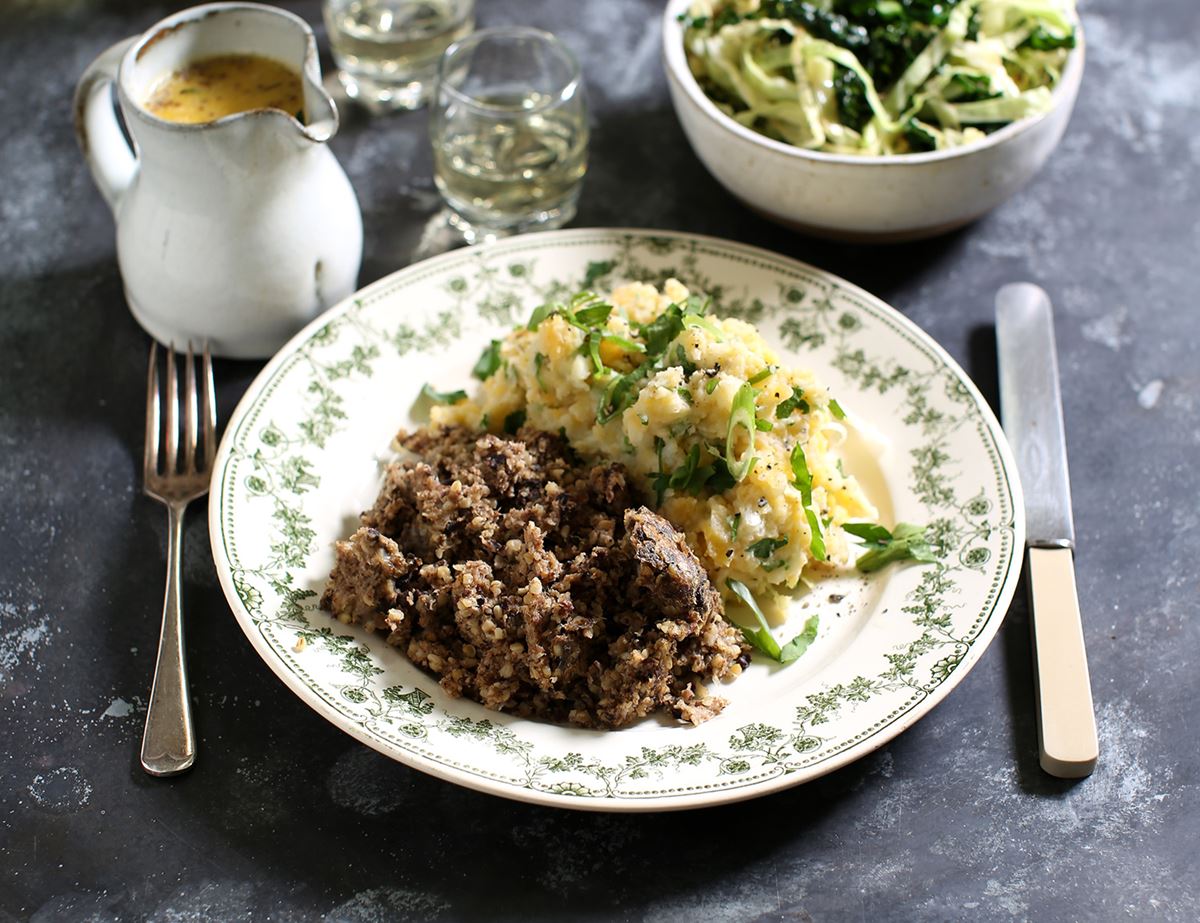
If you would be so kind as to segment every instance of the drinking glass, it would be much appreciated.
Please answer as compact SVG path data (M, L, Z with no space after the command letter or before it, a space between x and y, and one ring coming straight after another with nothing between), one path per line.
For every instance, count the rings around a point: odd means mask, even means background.
M349 96L376 110L415 109L427 102L440 56L450 44L470 33L474 25L474 0L323 0L323 14L340 80Z
M430 121L436 185L453 212L451 221L470 242L536 229L558 228L573 218L586 168L588 133L586 105L579 65L571 51L555 36L535 28L505 27L478 31L448 47L440 62Z

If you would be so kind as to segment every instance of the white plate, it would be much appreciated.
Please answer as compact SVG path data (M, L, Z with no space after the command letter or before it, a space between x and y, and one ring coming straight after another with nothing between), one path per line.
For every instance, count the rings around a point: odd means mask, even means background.
M318 319L275 356L252 385L229 423L216 463L210 506L211 543L222 585L238 622L262 658L299 697L336 726L388 756L448 781L524 801L590 810L654 810L692 808L754 797L818 777L885 744L937 704L977 661L1002 621L1019 575L1025 528L1016 470L998 423L963 371L931 339L901 315L859 288L799 262L740 244L690 235L611 230L571 230L525 236L437 257L380 280ZM696 728L650 720L617 732L574 729L514 718L444 694L437 683L379 637L339 624L315 605L333 562L333 542L349 534L378 491L391 437L403 424L424 381L444 389L470 386L469 371L484 344L552 296L633 279L662 283L669 275L715 296L718 311L752 320L788 363L814 368L849 412L878 431L852 440L848 462L874 495L883 521L931 523L945 563L935 566L894 566L869 578L850 576L817 587L797 609L822 612L820 635L803 659L786 667L757 662L738 680L720 688L731 703L720 716Z

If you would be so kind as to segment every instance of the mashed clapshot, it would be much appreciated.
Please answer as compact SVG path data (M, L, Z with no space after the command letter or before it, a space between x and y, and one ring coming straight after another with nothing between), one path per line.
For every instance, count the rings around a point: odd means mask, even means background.
M751 324L710 315L707 301L672 279L661 290L640 282L617 287L606 300L592 293L536 309L528 322L488 346L475 369L484 382L475 396L432 408L432 422L503 433L527 425L563 436L576 452L621 463L646 501L681 532L727 600L752 594L767 612L781 608L780 594L796 588L807 575L851 563L853 549L841 525L853 520L875 519L877 513L856 480L845 471L837 450L846 433L845 415L834 395L808 370L785 367Z

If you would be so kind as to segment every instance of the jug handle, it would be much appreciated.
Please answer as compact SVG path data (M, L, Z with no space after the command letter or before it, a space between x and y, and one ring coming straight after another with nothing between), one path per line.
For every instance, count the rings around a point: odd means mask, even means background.
M130 37L115 44L99 55L85 71L76 88L74 99L74 123L77 140L95 181L106 202L115 213L121 198L130 185L137 171L137 156L122 128L110 90L118 78L119 66L124 55L137 37Z

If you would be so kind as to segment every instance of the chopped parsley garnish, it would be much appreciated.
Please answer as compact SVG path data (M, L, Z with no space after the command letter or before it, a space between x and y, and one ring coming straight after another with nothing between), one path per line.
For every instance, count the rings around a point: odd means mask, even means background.
M514 434L526 423L527 413L523 408L508 414L505 418L503 426L503 431L507 434Z
M926 535L926 527L907 523L899 523L892 532L879 525L867 523L849 523L842 526L844 531L863 540L863 546L868 549L855 563L861 572L874 572L895 561L911 560L922 563L935 563L938 559Z
M781 647L771 633L769 623L750 591L742 582L731 578L726 581L727 588L743 601L754 616L757 623L755 628L739 627L748 643L778 662L785 664L795 661L807 650L816 637L819 625L819 617L815 615L807 620L801 633Z
M793 387L792 394L777 406L776 411L776 418L781 420L790 417L798 409L802 413L808 414L810 410L809 404L803 396L803 393L801 389Z
M685 349L681 344L677 344L674 356L676 365L680 366L685 377L690 377L696 370L696 365L688 359Z
M593 368L593 375L598 376L602 376L606 370L600 352L601 337L597 331L592 331L587 334L580 350L590 357Z
M825 561L827 557L826 548L817 515L811 507L806 507L805 512L811 533L810 546L814 559L818 561Z
M748 550L757 558L764 561L768 559L773 555L775 551L787 545L789 541L787 537L777 539L769 538L764 538L757 541L748 546Z
M664 470L662 454L665 447L665 441L657 435L654 439L654 444L658 462L658 470L652 480L652 487L655 493L655 507L661 506L666 491L670 485L671 473Z
M440 392L436 390L427 382L422 388L420 394L434 403L452 405L466 400L467 396L466 392L462 390L458 390L447 392Z
M668 355L669 346L687 326L703 326L719 336L719 331L702 316L709 303L691 295L683 305L672 304L650 323L632 325L643 343L605 332L602 328L591 328L601 342L612 342L628 352L639 353L645 357L643 363L628 373L616 375L607 385L597 408L596 421L602 425L617 417L636 401L641 382L670 365L679 365L687 377L697 370L695 364L689 360L681 343ZM585 307L567 309L574 312L568 319L574 321L599 319L602 314L605 321L609 315L598 310L599 305L589 304ZM591 355L593 367L597 374L606 373L598 349L593 352L592 344L585 342L585 354ZM581 298L595 300L597 296L586 293L572 300L572 306Z
M500 368L502 361L500 354L501 341L497 339L492 339L482 352L472 370L472 375L480 380L486 380Z
M793 662L803 655L816 638L819 627L819 615L815 614L807 619L800 634L799 634L781 648L780 662L785 663Z
M733 487L736 482L724 458L716 457L712 463L713 473L707 483L708 488L715 493L721 493Z
M604 424L618 416L626 409L634 404L636 400L640 382L648 376L653 368L648 362L627 374L614 377L606 387L601 398L596 417L598 423Z
M700 444L694 444L688 454L683 465L675 470L670 476L668 483L670 488L677 490L689 487L698 470L700 455Z
M612 305L605 303L595 303L581 309L574 313L573 323L577 326L592 328L601 326L605 324L613 309Z
M676 389L679 396L689 405L694 405L694 399L690 390L686 385L681 385Z
M550 303L546 303L535 308L526 326L529 331L536 331L542 321L555 312L556 306Z
M660 356L665 353L668 346L683 330L682 311L678 305L671 304L663 313L647 324L637 325L638 331L645 344L647 355L652 358Z
M526 326L528 330L536 331L543 320L553 315L560 315L572 325L587 332L604 325L613 309L611 305L601 302L598 295L588 290L572 296L569 303L555 302L543 304L534 310Z
M798 442L793 448L790 458L794 479L792 483L801 494L802 502L805 507L811 506L812 500L812 476L807 466L805 454L802 445Z
M826 560L826 549L818 517L812 507L812 478L802 445L798 442L792 450L790 461L794 477L792 484L800 493L811 535L810 548L814 559L820 561Z

